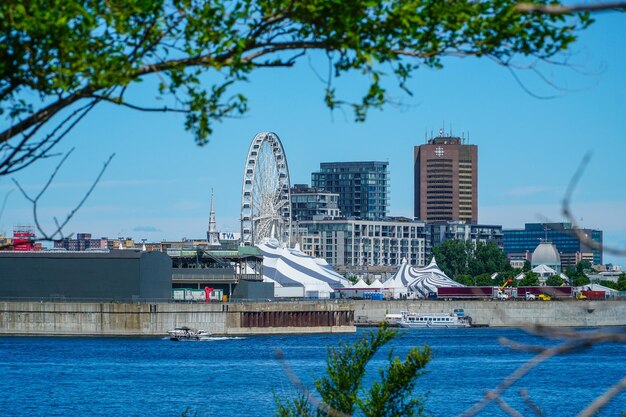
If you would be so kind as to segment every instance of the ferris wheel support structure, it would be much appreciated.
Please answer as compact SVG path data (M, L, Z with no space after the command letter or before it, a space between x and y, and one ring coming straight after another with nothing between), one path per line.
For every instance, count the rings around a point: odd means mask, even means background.
M281 243L290 245L291 229L291 215L290 182L287 160L281 141L275 133L269 132L261 132L254 137L250 145L246 160L243 177L241 207L241 235L242 243L247 246L252 246L267 238L276 238Z

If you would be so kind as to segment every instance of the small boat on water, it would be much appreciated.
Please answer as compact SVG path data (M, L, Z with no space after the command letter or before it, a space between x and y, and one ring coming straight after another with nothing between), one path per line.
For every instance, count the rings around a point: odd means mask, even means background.
M204 330L187 327L183 326L184 327L178 327L167 332L169 336L171 341L181 341L198 340L202 340L206 339L211 336L211 333Z
M422 314L406 312L402 312L399 317L394 317L396 322L400 327L409 328L450 328L471 327L471 317L466 316L462 313L457 312L453 313L424 313Z

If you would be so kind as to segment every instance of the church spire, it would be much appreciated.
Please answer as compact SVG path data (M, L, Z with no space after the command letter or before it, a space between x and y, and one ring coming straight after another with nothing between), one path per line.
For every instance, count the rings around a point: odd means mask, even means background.
M211 204L210 213L209 226L208 230L207 235L208 246L219 246L220 244L219 237L219 233L216 226L214 206L214 195L212 189L211 198Z

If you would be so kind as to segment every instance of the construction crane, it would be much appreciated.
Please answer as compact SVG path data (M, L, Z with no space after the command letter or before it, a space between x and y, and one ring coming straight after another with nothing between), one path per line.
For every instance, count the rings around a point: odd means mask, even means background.
M513 282L513 281L509 279L501 286L497 292L496 297L497 299L502 300L509 300L510 298L509 294L507 294L503 292L504 288L509 284Z
M514 281L510 279L508 280L499 288L501 292L502 291L503 291L505 287L513 282Z

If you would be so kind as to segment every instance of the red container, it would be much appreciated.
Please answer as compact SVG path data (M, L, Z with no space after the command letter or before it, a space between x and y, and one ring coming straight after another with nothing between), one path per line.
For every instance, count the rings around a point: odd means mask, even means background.
M587 297L587 300L605 300L606 296L606 295L605 291L600 291L584 290L580 292Z
M519 296L524 296L527 292L536 295L543 294L551 296L553 298L572 298L572 286L530 286L528 287L518 287L517 292Z
M437 291L438 298L461 299L488 299L493 297L494 293L494 287L439 287Z

